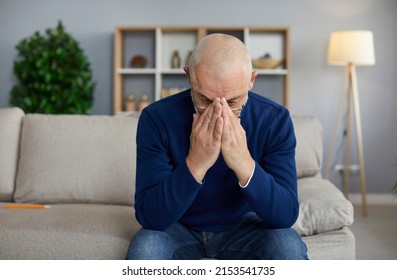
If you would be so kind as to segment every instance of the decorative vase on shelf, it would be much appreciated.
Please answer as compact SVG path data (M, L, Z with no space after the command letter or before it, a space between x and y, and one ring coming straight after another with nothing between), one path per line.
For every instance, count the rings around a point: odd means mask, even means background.
M171 60L171 68L180 68L181 66L181 61L179 53L178 49L177 51L176 49L173 53Z
M125 110L129 112L134 112L135 110L135 98L133 94L129 94L126 101L125 106Z
M138 104L138 111L140 112L146 107L149 105L148 98L149 97L145 94L143 95L142 95Z
M134 56L133 56L130 62L131 67L134 68L144 68L146 66L147 62L147 60L145 56L141 55L136 55Z

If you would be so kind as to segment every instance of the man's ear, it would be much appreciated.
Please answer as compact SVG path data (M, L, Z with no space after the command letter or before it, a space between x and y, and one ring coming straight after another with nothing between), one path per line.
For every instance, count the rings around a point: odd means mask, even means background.
M191 79L190 72L188 67L184 67L183 69L186 74L188 79L189 85L191 85Z
M250 81L249 84L249 89L247 90L251 90L253 88L255 80L258 74L256 71L253 71L251 75Z

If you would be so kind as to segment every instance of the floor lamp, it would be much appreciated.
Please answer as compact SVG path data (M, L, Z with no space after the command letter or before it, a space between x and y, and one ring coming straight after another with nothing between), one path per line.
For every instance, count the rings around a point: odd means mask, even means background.
M328 50L328 63L332 65L341 65L345 66L345 74L343 88L339 101L337 116L334 126L332 139L329 150L327 164L324 177L329 178L333 158L337 132L342 113L343 99L347 97L347 109L346 132L344 173L343 182L343 194L348 198L350 170L350 148L352 109L354 113L357 151L359 163L359 167L362 201L362 212L365 217L368 213L366 201L366 185L361 123L359 99L355 66L371 65L375 65L375 60L373 36L372 32L368 31L337 31L331 33Z

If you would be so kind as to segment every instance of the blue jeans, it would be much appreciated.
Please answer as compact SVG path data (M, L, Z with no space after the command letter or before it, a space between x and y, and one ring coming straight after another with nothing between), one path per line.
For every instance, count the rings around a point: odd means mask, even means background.
M213 258L225 260L240 259L244 260L263 259L289 260L308 259L306 246L295 230L291 228L281 229L271 229L267 228L262 220L254 213L248 213L228 230L223 232L200 232L192 231L188 229L180 223L175 223L163 231L158 231L142 229L137 233L130 243L127 254L126 259L149 260L193 260L205 258Z

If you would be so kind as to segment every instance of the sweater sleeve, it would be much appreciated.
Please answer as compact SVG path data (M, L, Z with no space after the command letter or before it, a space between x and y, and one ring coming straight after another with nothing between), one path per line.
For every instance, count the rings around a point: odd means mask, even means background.
M278 228L284 228L291 227L297 219L299 211L299 207L297 195L297 183L295 159L295 153L296 141L294 133L292 121L287 110L283 110L275 121L269 139L271 139L266 147L264 155L260 162L256 162L254 172L248 185L242 189L250 205L258 215L269 227Z
M168 143L167 135L164 125L158 120L155 121L147 110L144 110L140 117L137 133L137 172L136 176L135 213L137 219L142 226L147 229L158 230L163 230L180 219L184 213L192 203L201 187L191 174L184 160L177 165L171 164L171 157L168 151L167 143Z

